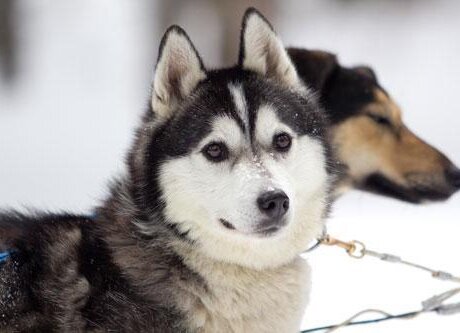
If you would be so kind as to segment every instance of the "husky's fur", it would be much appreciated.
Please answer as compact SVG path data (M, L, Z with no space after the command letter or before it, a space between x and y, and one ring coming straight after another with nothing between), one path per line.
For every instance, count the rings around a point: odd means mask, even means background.
M310 279L309 267L299 255L320 232L328 204L329 173L324 116L310 92L303 86L284 48L269 23L252 8L244 15L239 65L230 69L207 71L185 32L177 27L170 28L163 38L153 83L151 103L139 129L128 159L128 174L114 182L108 199L97 209L94 217L44 214L32 216L11 212L0 216L3 247L14 248L10 259L0 268L0 331L77 332L81 331L164 332L297 332L308 299ZM262 195L275 195L283 205L261 205Z

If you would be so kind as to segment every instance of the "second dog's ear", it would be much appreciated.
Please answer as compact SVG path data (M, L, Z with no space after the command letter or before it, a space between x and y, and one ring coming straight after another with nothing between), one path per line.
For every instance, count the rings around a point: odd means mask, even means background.
M298 74L303 81L309 86L320 92L323 90L325 84L337 67L339 66L337 58L335 55L327 52L315 50L309 50L298 48L288 48L287 51L297 70Z
M281 83L290 87L301 87L302 85L294 67L281 41L273 30L270 24L257 10L250 8L246 12L243 18L240 45L239 64L242 68L253 71L274 79Z
M199 82L206 78L206 72L201 59L192 43L184 30L177 26L173 26L168 29L164 35L160 45L159 55L154 76L151 102L153 110L157 116L161 118L168 117L176 108L178 103L184 99L195 89Z
M357 67L353 67L353 70L358 73L362 75L375 82L377 82L377 78L376 74L373 69L367 66L355 66Z

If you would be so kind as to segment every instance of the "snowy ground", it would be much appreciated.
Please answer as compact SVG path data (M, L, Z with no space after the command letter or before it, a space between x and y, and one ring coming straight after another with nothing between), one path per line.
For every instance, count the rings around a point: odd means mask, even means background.
M20 0L18 15L24 18L18 27L19 43L19 75L14 87L0 86L0 205L18 207L23 205L51 209L68 209L85 213L102 195L108 178L122 171L124 153L131 139L132 130L148 96L149 83L161 31L155 16L157 5L122 0L38 2L30 0ZM375 67L383 84L400 103L409 126L460 164L460 155L458 90L460 86L460 23L458 19L460 3L455 1L341 1L300 1L286 0L274 22L286 44L335 51L345 64L367 63ZM443 204L415 206L354 191L339 200L328 223L331 234L344 239L360 239L373 249L396 253L406 258L460 274L458 255L460 251L460 194ZM417 309L420 301L452 285L430 280L425 274L368 259L354 262L337 249L321 248L309 255L314 271L312 300L303 323L305 328L340 321L357 311L371 307L396 312ZM351 332L459 332L460 315L449 317L426 316L412 320L344 330ZM212 16L204 27L195 21L186 20L184 26L193 30L192 37L214 66L217 58L212 52L220 30ZM200 10L187 8L196 15Z

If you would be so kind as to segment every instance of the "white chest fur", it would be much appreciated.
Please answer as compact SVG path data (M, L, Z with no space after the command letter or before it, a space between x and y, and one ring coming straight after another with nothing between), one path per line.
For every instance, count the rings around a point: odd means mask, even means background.
M191 291L195 294L182 304L183 308L189 318L189 325L192 330L200 333L231 332L239 333L246 332L280 332L284 333L298 332L303 312L307 303L310 287L310 268L302 258L298 257L290 263L281 267L259 271L240 267L213 263L194 260L193 264L207 280L207 292Z

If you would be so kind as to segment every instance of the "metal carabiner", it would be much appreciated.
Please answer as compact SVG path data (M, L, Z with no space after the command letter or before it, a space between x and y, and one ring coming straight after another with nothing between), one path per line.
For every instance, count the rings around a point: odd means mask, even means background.
M354 259L359 259L364 257L366 253L366 249L365 245L361 242L356 240L354 240L350 242L345 242L334 238L328 235L327 235L322 239L322 244L328 245L331 246L337 246L342 248L346 250L347 254L351 257L356 258Z

